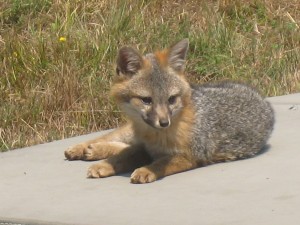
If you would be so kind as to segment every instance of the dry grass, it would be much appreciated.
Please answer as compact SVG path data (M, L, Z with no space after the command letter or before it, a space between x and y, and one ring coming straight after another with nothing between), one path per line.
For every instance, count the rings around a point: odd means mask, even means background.
M296 0L282 1L276 0L262 1L221 0L217 1L200 0L186 1L157 0L129 1L121 0L103 1L21 0L0 1L0 102L0 150L4 150L16 148L87 133L116 126L122 121L120 112L109 98L108 93L111 79L114 74L114 61L118 47L126 44L134 46L145 53L168 45L185 37L189 37L191 44L187 70L190 80L199 83L212 80L227 79L243 80L257 87L266 95L271 96L291 93L300 91L300 2Z

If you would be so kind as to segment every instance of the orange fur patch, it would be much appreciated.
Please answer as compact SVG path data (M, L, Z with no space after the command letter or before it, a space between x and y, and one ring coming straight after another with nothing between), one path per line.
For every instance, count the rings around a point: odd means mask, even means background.
M165 50L155 52L155 56L157 60L161 66L161 67L166 69L169 65L168 59L169 55L169 49L165 49ZM183 77L185 77L184 72L184 71L180 72L176 72L176 75Z
M167 67L168 63L168 60L169 50L165 49L165 50L155 52L155 56L157 59L157 60L162 67Z

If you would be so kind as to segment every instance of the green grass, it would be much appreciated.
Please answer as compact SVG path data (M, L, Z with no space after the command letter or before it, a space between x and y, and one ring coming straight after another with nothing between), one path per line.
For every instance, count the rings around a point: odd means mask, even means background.
M206 1L164 1L154 0L134 1L126 0L99 1L8 0L0 0L0 135L0 150L2 151L73 136L118 126L123 120L120 112L108 96L111 81L114 74L114 63L118 48L124 45L131 45L143 52L148 52L165 47L183 38L190 38L190 49L187 66L187 73L191 82L203 83L208 81L228 79L240 80L251 84L259 89L267 96L282 95L300 91L300 4L297 0L281 1L277 0L237 1L232 0Z

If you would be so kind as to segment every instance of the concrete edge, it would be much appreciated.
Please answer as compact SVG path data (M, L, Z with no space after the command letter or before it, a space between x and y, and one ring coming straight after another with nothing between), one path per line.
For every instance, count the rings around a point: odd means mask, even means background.
M69 224L57 222L46 222L38 220L34 220L22 219L19 218L19 219L10 218L0 217L0 225L71 225L73 224Z

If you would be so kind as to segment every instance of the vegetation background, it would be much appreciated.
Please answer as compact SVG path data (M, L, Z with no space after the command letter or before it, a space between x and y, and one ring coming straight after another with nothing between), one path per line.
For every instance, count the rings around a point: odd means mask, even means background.
M267 96L282 95L300 91L300 0L294 0L144 0L138 1L130 0L0 0L0 151L56 140L118 126L123 120L120 112L109 98L108 94L115 67L114 62L118 47L131 44L142 52L148 52L165 47L187 36L190 40L190 49L188 57L187 72L190 81L200 83L214 80L227 79L242 80L258 88Z

